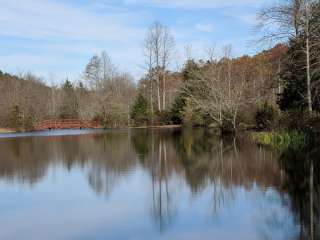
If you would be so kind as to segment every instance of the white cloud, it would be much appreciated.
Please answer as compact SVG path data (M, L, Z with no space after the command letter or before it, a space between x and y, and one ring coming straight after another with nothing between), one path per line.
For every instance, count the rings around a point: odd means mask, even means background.
M8 1L4 0L0 0L1 7L0 10L0 23L1 33L5 35L28 38L38 38L42 39L51 38L53 39L58 38L89 40L121 39L136 36L141 33L141 29L136 28L129 24L136 21L139 15L128 12L108 12L108 14L104 14L99 15L87 9L59 3L47 0L27 0L14 0Z

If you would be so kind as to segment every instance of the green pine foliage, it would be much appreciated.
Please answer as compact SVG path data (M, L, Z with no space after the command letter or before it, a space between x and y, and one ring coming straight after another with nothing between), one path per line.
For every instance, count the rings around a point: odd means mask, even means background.
M302 31L296 38L289 39L287 58L286 57L285 65L281 73L281 77L284 86L283 93L280 95L279 102L280 109L284 111L300 111L301 114L307 107L307 80L306 63L307 59L306 52L306 31ZM320 79L320 63L319 59L320 51L320 46L319 42L320 30L319 26L320 22L320 3L313 3L311 13L312 14L310 24L310 55L311 85L313 108L315 111L320 112L320 85L318 84Z
M170 116L172 123L177 124L181 124L183 123L185 107L186 107L186 100L183 94L179 94L175 99L175 100L171 108L170 112Z
M76 94L75 88L72 83L68 80L66 80L62 87L63 93L63 102L61 107L60 108L60 115L59 117L63 119L78 119L79 117L79 105L78 100Z
M202 84L197 80L202 71L198 63L193 60L188 60L186 63L182 72L184 86L181 90L180 94L176 97L171 107L170 112L170 118L172 123L177 124L181 124L189 126L199 126L208 125L208 122L206 122L204 114L200 109L194 107L188 97L188 93L193 93L199 90L199 86Z
M284 87L283 92L280 96L279 102L279 106L281 110L286 111L292 109L303 111L307 106L306 94L307 90L306 83L306 72L305 67L306 57L304 53L301 49L304 43L302 39L292 39L289 43L288 58L285 64L284 69L281 74L281 78L283 82Z
M142 93L139 93L135 100L135 101L131 109L130 116L131 118L134 122L134 124L139 124L137 125L143 124L147 124L150 119L151 115L151 109L149 101L144 97Z

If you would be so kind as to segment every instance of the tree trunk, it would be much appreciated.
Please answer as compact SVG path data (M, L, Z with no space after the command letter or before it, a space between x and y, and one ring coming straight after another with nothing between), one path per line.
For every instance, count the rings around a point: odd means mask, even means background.
M163 100L162 98L163 102L163 106L162 109L165 110L166 106L166 77L164 72L162 76L163 80Z
M280 95L282 93L281 82L281 76L280 78L281 70L281 61L279 58L278 65L278 94Z
M222 106L221 101L222 103L222 97L220 92L219 107L219 121L221 133L223 130L223 126L222 111Z
M310 51L309 40L309 36L307 36L306 45L307 65L307 94L308 108L309 114L311 114L313 110L312 107L312 102L311 87L311 83L310 66Z
M151 112L152 118L154 114L153 101L153 78L151 74L150 76L150 98ZM150 75L151 73L151 72L149 73Z
M161 112L161 103L160 88L160 74L158 74L157 79L157 90L158 104L158 111Z
M236 120L237 122L238 107L237 107L234 113L233 120L233 126L235 133L236 131L237 126L236 128L237 125L236 122L237 124Z
M311 83L310 64L310 45L309 40L310 42L309 21L309 7L310 6L306 5L306 44L306 61L307 67L306 65L307 71L307 94L308 108L309 114L311 114L313 110L312 107L312 102L311 87Z

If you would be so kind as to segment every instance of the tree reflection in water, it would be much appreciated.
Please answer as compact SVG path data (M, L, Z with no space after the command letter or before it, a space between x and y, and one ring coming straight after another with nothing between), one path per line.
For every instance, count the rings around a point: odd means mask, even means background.
M256 186L264 190L270 187L280 190L281 176L278 165L276 153L253 145L245 137L236 139L221 139L216 137L208 131L203 129L187 129L182 131L178 130L172 131L145 131L142 137L141 132L132 138L142 138L138 141L133 139L133 143L137 142L140 144L134 148L139 156L144 156L142 166L147 169L151 176L153 197L152 211L161 231L172 221L176 214L175 206L179 203L174 198L176 188L170 186L170 182L176 183L175 180L176 175L182 177L189 187L195 197L209 187L212 189L212 210L214 215L218 215L220 209L233 203L233 188L243 187L249 190ZM149 146L149 150L144 149L141 151L140 145ZM140 143L144 138L145 144Z
M282 153L275 152L255 145L245 137L226 139L220 139L208 130L202 129L148 130L114 131L103 134L94 134L90 135L40 138L36 137L5 139L0 139L0 180L30 185L32 188L45 177L50 168L61 166L67 171L75 169L80 169L86 174L89 186L99 195L109 197L117 187L121 179L125 180L138 169L149 175L150 183L142 183L141 191L153 193L148 208L160 232L165 232L178 217L179 195L181 186L187 186L194 199L209 189L211 196L210 206L207 206L208 212L212 212L212 219L218 217L221 212L235 203L239 191L249 191L257 189L264 195L271 189L278 192L285 206L291 209L295 214L297 223L301 228L299 239L319 239L319 163L317 158L320 153L318 148L290 149ZM268 239L270 228L275 228L279 222L273 214L265 218L265 226L261 230L261 236Z
M320 147L318 138L313 138L311 143L301 148L290 148L283 152L280 158L281 163L280 165L286 173L286 178L283 187L283 191L287 191L290 195L292 209L296 214L297 220L300 224L300 239L320 239L320 216L320 212L319 171L320 164L319 166Z

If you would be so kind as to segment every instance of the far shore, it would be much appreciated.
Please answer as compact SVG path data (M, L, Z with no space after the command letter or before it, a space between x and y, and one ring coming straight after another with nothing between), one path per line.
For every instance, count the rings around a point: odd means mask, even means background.
M161 125L157 126L147 126L133 127L129 127L129 129L165 129L176 128L180 128L183 126L181 125Z
M3 133L13 133L18 132L16 130L7 128L0 128L0 134Z
M181 125L161 125L157 126L158 125L154 126L144 126L136 127L118 128L106 128L109 129L167 129L180 128L183 126ZM27 131L19 131L14 129L6 128L0 128L0 134L12 133L25 132L29 132ZM53 129L56 130L78 130L76 129ZM103 128L96 128L98 131L98 129L103 130ZM36 132L34 131L29 131L32 132ZM85 130L84 128L83 130ZM49 132L49 129L48 130Z

